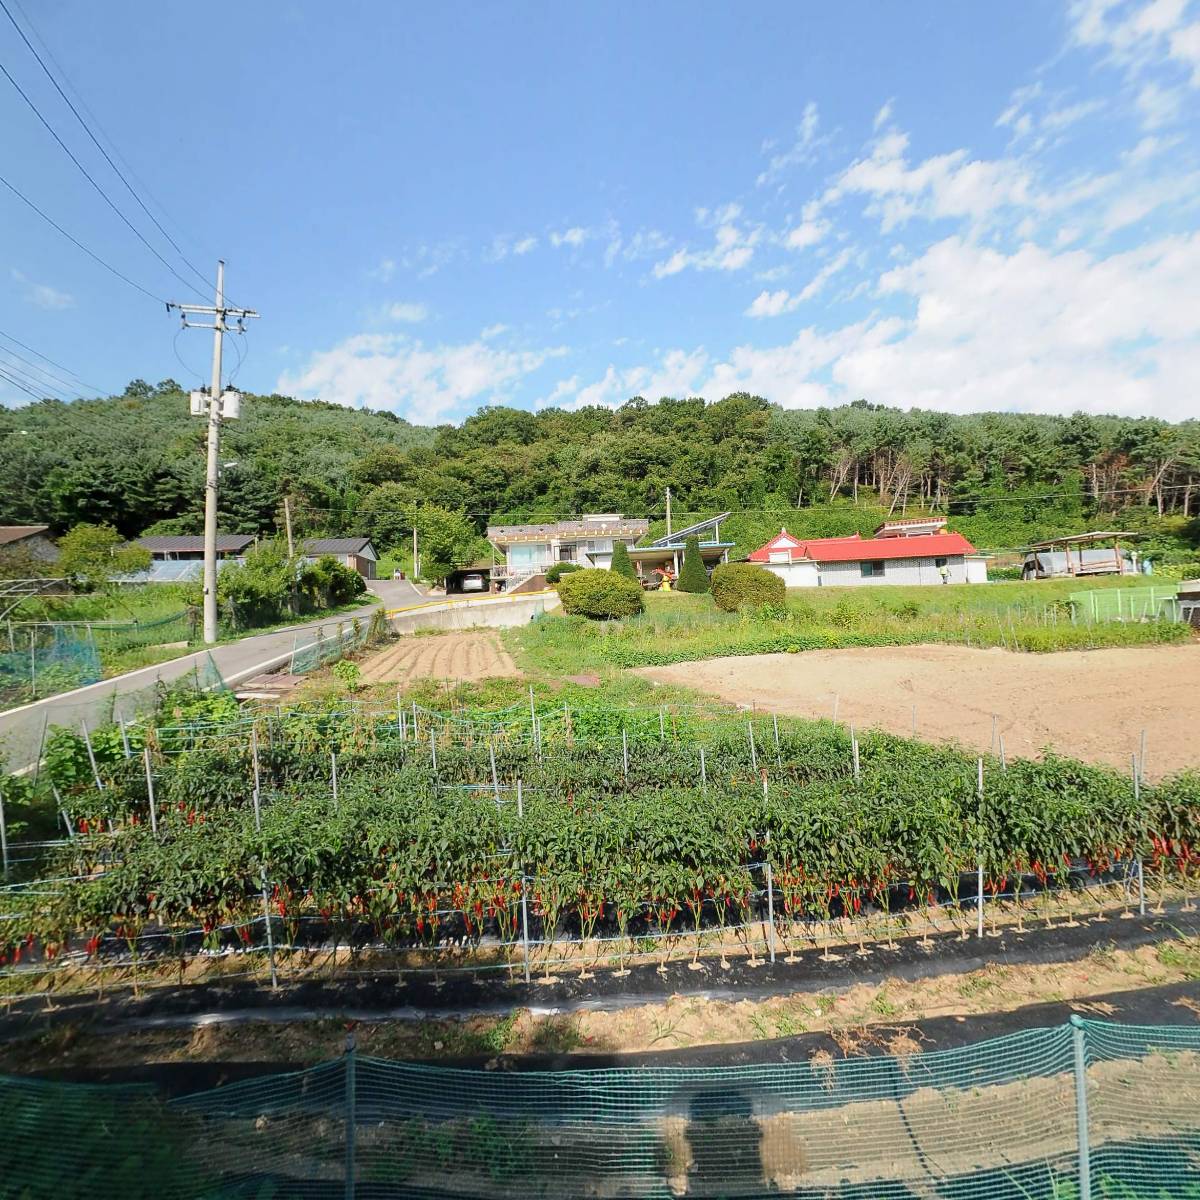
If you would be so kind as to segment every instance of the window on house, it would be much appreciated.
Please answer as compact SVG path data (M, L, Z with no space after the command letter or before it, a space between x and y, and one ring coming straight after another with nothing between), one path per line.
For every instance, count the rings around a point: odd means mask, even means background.
M885 560L872 560L860 562L860 569L861 577L865 578L878 577L883 577L885 573Z
M772 563L789 563L791 559L790 552L786 550L771 550L769 553L769 561Z
M948 559L945 557L935 558L935 568L939 569L948 565Z

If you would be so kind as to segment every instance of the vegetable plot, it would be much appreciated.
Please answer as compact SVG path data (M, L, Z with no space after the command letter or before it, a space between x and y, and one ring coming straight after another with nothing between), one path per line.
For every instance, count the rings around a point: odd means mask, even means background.
M183 959L199 951L264 945L293 949L338 947L490 953L522 943L522 898L531 943L546 943L605 939L610 955L623 956L634 940L725 933L773 917L781 934L844 917L864 921L916 906L973 904L979 867L989 896L1122 876L1138 857L1152 880L1190 887L1200 864L1195 842L1200 810L1200 778L1184 775L1153 788L1071 760L985 762L981 795L976 761L952 751L873 733L856 744L832 723L787 722L776 747L773 723L714 727L698 742L651 736L587 739L568 731L532 739L447 733L348 739L346 725L263 728L237 747L185 749L167 758L151 753L152 811L144 756L113 738L94 738L96 771L60 737L50 769L75 836L56 848L44 874L56 882L4 893L3 963L136 955Z

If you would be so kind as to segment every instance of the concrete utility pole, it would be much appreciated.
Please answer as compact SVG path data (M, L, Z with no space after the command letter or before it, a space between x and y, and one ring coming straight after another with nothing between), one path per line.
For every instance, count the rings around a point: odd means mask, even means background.
M183 327L212 329L214 334L211 383L207 403L208 428L205 503L203 581L203 633L206 644L216 643L218 634L217 611L217 562L216 551L220 460L219 456L221 423L226 405L230 406L229 417L236 415L236 393L230 392L228 400L221 383L223 335L227 332L245 333L243 320L260 316L255 310L226 308L224 297L224 260L218 261L215 300L213 307L182 304L167 304L168 311L173 308L181 314ZM213 316L211 325L188 320L189 314ZM236 326L231 329L226 320L231 316L236 317Z
M666 533L668 537L672 534L671 494L671 489L668 485L665 490L666 502Z
M285 495L284 500L284 509L286 536L289 558L293 558L295 554L290 504L290 497Z

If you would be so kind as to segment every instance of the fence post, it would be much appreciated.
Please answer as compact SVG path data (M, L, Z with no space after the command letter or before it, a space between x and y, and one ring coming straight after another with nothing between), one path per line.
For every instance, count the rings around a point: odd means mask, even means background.
M356 1189L356 1051L354 1034L350 1031L347 1035L344 1059L345 1087L344 1103L345 1111L345 1170L344 1193L345 1200L354 1200Z
M261 895L268 952L268 957L271 987L275 991L278 986L274 947L272 923L269 905L265 865L260 864Z
M431 724L429 731L432 761L432 768L435 774L437 773L437 753L435 731Z
M1073 1013L1070 1018L1071 1034L1073 1043L1077 1125L1079 1185L1079 1200L1091 1200L1090 1148L1088 1102L1086 1086L1086 1027L1083 1018Z
M765 876L767 888L769 931L769 956L771 964L776 962L776 935L774 915L773 888L773 875L771 862L769 857L770 829L766 830L763 843L767 854L765 865ZM764 811L768 801L768 782L764 771L762 783L763 789Z
M148 798L149 811L152 833L156 839L158 835L156 805L152 773L150 751L149 745L145 745L143 754Z
M529 934L528 929L527 884L524 861L518 865L521 872L521 893L522 942L524 973L525 984L530 984ZM518 822L523 821L523 791L522 780L518 779L516 786Z
M977 938L984 938L984 866L982 860L982 825L984 790L983 758L979 757L977 761L977 796L980 827L980 846L977 870Z
M0 858L4 877L7 878L9 873L9 858L6 822L4 804L4 785L0 781Z
M81 720L81 726L88 754L89 759L96 785L99 791L103 792L104 787L98 771L97 763L87 726L86 720Z

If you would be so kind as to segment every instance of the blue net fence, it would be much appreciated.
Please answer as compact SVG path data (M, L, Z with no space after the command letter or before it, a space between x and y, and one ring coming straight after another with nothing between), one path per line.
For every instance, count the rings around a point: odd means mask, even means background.
M0 1077L0 1123L10 1144L0 1194L30 1200L107 1196L137 1198L286 1197L437 1200L444 1198L703 1197L800 1197L806 1200L915 1200L980 1197L990 1200L1086 1200L1091 1197L1195 1197L1200 1179L1200 1027L1129 1027L1075 1018L1067 1026L1033 1029L964 1048L891 1057L834 1058L821 1053L805 1062L708 1068L646 1066L545 1073L466 1071L379 1060L354 1053L304 1071L267 1077L169 1100L142 1086L89 1086Z
M22 626L9 622L0 633L0 707L10 707L99 681L103 677L100 652L95 638L86 627L66 626L53 624Z

